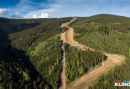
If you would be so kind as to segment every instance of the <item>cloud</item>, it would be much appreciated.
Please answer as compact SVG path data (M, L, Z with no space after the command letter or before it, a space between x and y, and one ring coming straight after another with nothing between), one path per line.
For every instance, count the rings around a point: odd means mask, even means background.
M114 14L128 16L130 16L129 13L130 15L129 11L130 13L130 0L56 0L58 5L59 4L63 7L58 8L60 9L54 13L53 12L53 16L58 17L76 16L89 16L97 14L101 14L105 13Z
M13 13L10 17L13 18L18 19L22 19L24 17L18 12Z
M17 17L18 19L19 15L21 19L21 17L26 18L48 18L49 17L49 13L54 12L55 11L55 7L57 6L51 4L55 1L53 0L36 0L38 1L34 0L20 0L20 1L16 6L16 8L14 8L10 9L10 13L14 13L10 15L10 16L14 18Z
M52 12L53 12L56 10L54 9L52 3L56 0L19 0L19 2L14 6L4 8L0 8L0 16L4 17L13 18L17 18L15 19L21 18L19 19L24 18L47 18L49 17L49 13Z
M40 14L33 14L32 18L48 18L49 16L49 14L47 13L42 13Z
M3 8L0 8L0 15L4 15L6 13L7 9Z
M17 8L19 8L27 12L29 9L29 11L34 10L44 9L48 9L50 7L51 3L50 1L55 1L53 0L36 0L38 1L34 0L19 0L21 1L17 4Z
M88 16L98 14L104 13L115 14L121 15L130 16L130 0L19 0L19 4L18 2L16 6L15 6L4 8L0 8L0 16L10 17L15 18L41 18L58 17L77 16Z
M24 15L24 18L49 18L54 16L52 16L58 9L59 8L61 7L57 5L54 5L49 8L47 9L42 9L36 10L38 9L30 11Z
M26 14L25 14L24 18L49 18L50 16L49 17L49 12L43 9L44 10L34 11L30 12Z

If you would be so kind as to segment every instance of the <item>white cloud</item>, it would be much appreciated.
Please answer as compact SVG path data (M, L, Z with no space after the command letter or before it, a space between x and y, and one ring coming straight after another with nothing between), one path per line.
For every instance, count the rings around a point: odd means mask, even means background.
M49 15L46 11L45 13L35 14L33 14L32 18L48 18L49 16Z
M51 14L54 13L57 7L57 5L49 3L44 3L45 2L41 0L41 3L36 2L33 0L20 0L20 1L17 5L16 7L18 7L14 10L20 13L21 15L22 13L23 18L48 18L53 16L49 16L51 15L49 14L53 15ZM50 0L48 0L48 2L52 1Z
M23 17L26 18L49 18L49 13L48 12L40 11L35 11L28 13Z
M16 12L12 14L11 17L16 19L23 18L23 16L18 12Z
M5 14L7 9L3 8L0 8L0 15L1 15Z
M58 6L54 6L52 7L51 7L47 9L43 9L31 11L25 14L24 17L25 18L49 18L54 16L51 16L52 14L56 12L56 7Z

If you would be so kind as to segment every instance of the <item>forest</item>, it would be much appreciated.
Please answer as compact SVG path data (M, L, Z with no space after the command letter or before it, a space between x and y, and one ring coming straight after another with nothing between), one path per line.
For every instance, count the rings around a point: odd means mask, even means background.
M60 45L61 47L61 42L59 38L61 30L61 28L60 27L61 23L69 21L72 18L64 18L58 19L54 18L50 19L31 19L25 20L27 19L10 19L0 18L0 69L0 89L58 89L61 85L60 79L61 69L61 50Z
M117 19L117 21L116 21L112 19L111 22L102 23L105 19L104 20L105 16L104 18L101 18L102 15L97 16L93 17L93 19L92 22L87 19L89 18L86 18L86 20L79 19L73 24L72 25L75 29L75 34L76 32L75 36L76 40L77 40L82 43L87 45L88 46L104 52L105 50L105 52L109 52L114 53L121 54L125 55L128 54L129 47L130 41L129 42L130 36L130 28L128 24L130 23L129 19L124 20L125 16L124 18ZM96 21L100 21L101 22L96 22ZM108 16L110 15L106 16L107 19ZM114 17L117 18L117 16ZM92 17L90 17L91 18L92 20ZM82 24L83 23L85 24Z
M96 68L98 66L102 65L103 61L105 61L107 57L103 54L99 52L89 51L82 51L76 48L74 48L66 44L65 47L66 56L67 68L66 74L67 76L67 81L68 85L70 83L79 77L88 72L94 68Z
M37 19L14 19L0 18L0 89L58 89L62 86L60 77L62 69L62 51L61 46L62 42L60 39L60 33L66 30L65 28L61 29L60 26L62 23L70 21L72 17L66 18L59 18ZM71 25L75 30L75 39L79 42L92 48L96 49L96 51L82 51L65 44L65 48L67 68L66 70L67 82L69 84L77 78L87 73L98 66L100 66L102 62L106 60L106 57L101 53L107 52L125 55L127 58L124 64L120 66L117 66L111 70L108 74L101 76L98 80L94 81L90 87L90 89L120 89L119 87L114 87L113 81L118 79L119 80L129 80L130 78L129 73L130 75L130 50L129 52L130 46L130 18L126 17L111 15L101 14L103 15L97 15L89 17L77 17L78 19ZM128 89L130 87L121 87L121 89Z
M111 15L107 15L104 14L100 15L95 15L95 16L79 18L76 22L71 25L71 26L75 28L75 36L76 40L77 40L82 43L90 47L94 48L98 51L102 52L106 52L118 54L125 55L127 58L124 64L120 66L117 66L111 70L110 70L108 74L101 76L98 80L94 81L92 85L91 84L90 89L129 89L129 87L115 87L113 81L116 80L121 80L121 81L125 80L129 80L130 78L129 72L130 70L130 57L129 53L130 43L130 25L129 27L130 22L130 18L119 16Z

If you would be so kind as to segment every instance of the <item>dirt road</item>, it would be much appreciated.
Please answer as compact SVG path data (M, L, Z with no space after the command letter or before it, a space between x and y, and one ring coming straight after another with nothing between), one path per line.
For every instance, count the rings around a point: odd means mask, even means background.
M65 39L68 40L70 39L63 38L66 36L64 36L65 34L68 35L65 33L71 33L70 29L71 30L70 28L69 32L63 33L61 33L62 47L62 67L63 65L62 69L61 76L62 85L60 89L66 89L67 87L67 83L66 79L67 81L66 74L66 61L65 54L64 43L66 42ZM61 25L61 28L68 26L70 24L76 20L77 19L75 19L71 20L69 23L65 23ZM69 36L69 38L70 38L70 37ZM72 39L72 38L71 37L71 39Z
M62 87L59 89L66 89L67 86L66 81L66 74L65 76L66 70L66 60L65 55L64 42L62 44L62 67L63 65L61 75Z
M88 89L92 82L98 78L99 77L106 73L116 65L122 65L120 64L124 61L125 57L121 55L111 54L106 54L108 57L106 61L105 60L104 64L92 70L92 71L77 79L68 86L68 89Z
M104 61L103 65L100 66L94 69L90 72L82 76L74 81L69 85L68 84L67 89L88 89L88 88L93 81L96 80L96 79L104 74L105 74L111 69L115 66L117 65L121 65L125 59L125 56L120 55L116 54L113 54L104 52L103 54L106 56L107 56L107 60L105 61ZM80 42L75 41L74 36L74 29L71 27L68 26L76 20L76 18L73 18L70 22L64 23L60 26L63 28L67 28L68 30L62 33L61 34L61 39L63 42L68 44L71 45L71 46L83 51L91 50L92 51L96 51L92 48L91 48L79 43ZM64 83L63 86L67 84L65 83ZM63 74L64 76L65 78L65 74ZM66 68L66 67L67 66L63 67ZM65 73L65 72L66 71L62 72ZM65 68L64 70L66 70ZM65 89L64 87L63 89Z
M80 42L75 41L74 36L74 28L68 26L73 23L77 18L73 18L70 22L64 23L61 25L61 28L67 28L68 30L62 33L61 34L61 40L66 43L67 43L72 46L77 48L78 49L85 51L88 50L94 51L94 49L86 46L82 44L78 43Z

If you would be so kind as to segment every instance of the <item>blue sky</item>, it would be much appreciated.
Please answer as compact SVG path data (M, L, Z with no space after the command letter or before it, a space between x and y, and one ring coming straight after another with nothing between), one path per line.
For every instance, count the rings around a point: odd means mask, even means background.
M126 16L130 17L130 0L9 0L0 0L0 17L23 18L41 18L56 17L60 17L77 16L89 16L97 14L114 14L119 15Z

